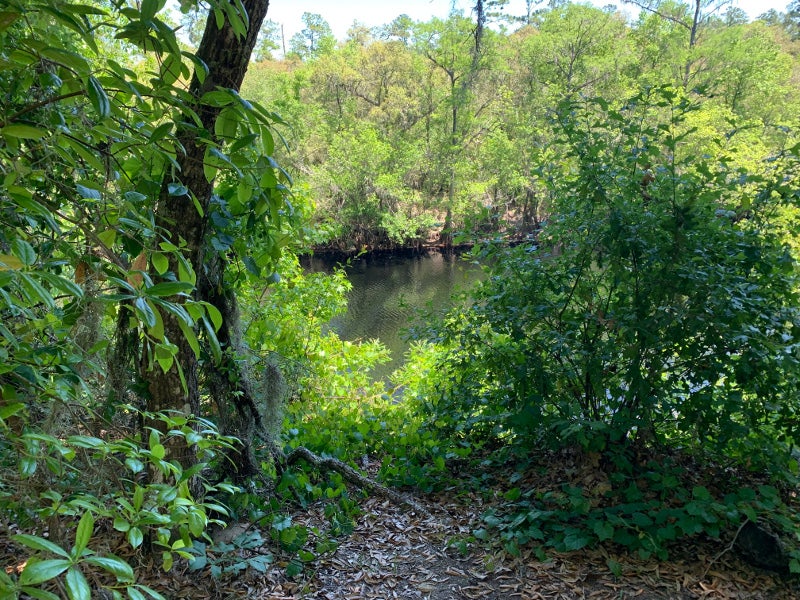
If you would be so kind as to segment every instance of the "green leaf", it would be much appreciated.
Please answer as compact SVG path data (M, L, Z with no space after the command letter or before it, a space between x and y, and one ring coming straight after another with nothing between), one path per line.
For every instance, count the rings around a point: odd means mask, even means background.
M292 578L302 573L304 568L302 563L296 560L290 561L285 570L286 576Z
M613 538L614 532L614 527L610 523L602 521L596 521L592 527L593 532L595 533L600 541L604 541Z
M36 585L57 577L71 566L71 561L64 559L39 560L30 559L19 577L19 584L24 586L31 585Z
M149 20L154 18L158 11L162 9L165 4L166 0L143 0L141 4L141 14L142 20Z
M130 524L127 520L119 516L114 518L113 523L113 528L118 531L122 532L126 532L130 530Z
M146 600L145 596L137 589L133 587L128 587L127 591L128 595L131 600Z
M183 196L189 194L189 191L187 187L181 183L177 182L173 182L168 184L168 192L170 196Z
M160 67L160 78L164 85L171 85L180 78L183 70L181 55L169 54L163 61Z
M110 229L105 231L98 234L97 237L107 248L111 248L113 246L116 239L117 233L116 229Z
M93 76L89 76L87 80L87 92L90 102L98 116L102 119L104 119L110 116L111 108L110 101L105 91L99 81Z
M48 132L45 130L33 126L21 124L11 124L0 129L0 135L21 139L30 139L37 140L46 136Z
M134 306L139 317L149 328L155 327L157 322L154 311L146 300L145 298L139 297L134 300Z
M4 11L0 11L0 34L4 31L14 23L22 14L17 12Z
M6 420L11 417L25 410L26 406L22 403L17 402L13 403L4 405L0 405L0 420Z
M181 319L182 320L178 320L178 324L187 342L197 358L200 356L200 349L198 340L194 331L191 326Z
M150 135L150 142L155 143L159 141L169 134L172 129L173 125L170 121L162 124L157 127L153 131Z
M67 594L70 600L91 600L91 589L88 582L79 568L76 565L68 570L65 579Z
M87 511L82 516L77 527L75 543L72 553L74 559L79 558L88 545L94 530L94 518L91 512Z
M88 61L76 52L70 51L57 47L48 47L38 50L41 56L63 65L77 72L79 75L88 74L89 70L89 65Z
M27 266L31 266L36 263L37 255L30 243L20 238L16 238L12 244L12 250L15 256L19 258L23 265Z
M18 258L14 256L5 254L0 254L0 271L11 270L17 270L21 269L25 266L22 261Z
M49 552L65 558L69 558L69 553L56 544L46 539L36 536L28 534L19 534L12 536L12 540L34 550Z
M169 261L167 257L161 253L155 252L151 254L151 261L156 271L159 275L162 275L168 271L169 267Z
M166 573L170 570L173 564L173 556L172 552L168 551L164 551L162 554L162 568Z
M158 460L163 460L166 454L165 447L161 444L156 444L151 448L151 452L152 456ZM171 354L169 358L172 358ZM168 370L168 368L164 371Z
M205 303L203 304L212 323L215 331L218 331L222 325L223 319L220 311L213 305L209 303Z
M145 291L148 295L158 297L164 297L173 296L178 294L190 292L194 287L191 283L180 281L176 281L172 282L164 282L156 284L145 289Z
M143 534L140 528L136 527L132 527L127 534L127 539L132 548L135 549L139 547L143 542Z
M42 589L33 587L26 586L22 586L21 591L30 596L38 600L62 600L57 595Z
M102 200L102 194L100 190L94 187L91 187L79 184L76 184L76 189L81 198L95 200Z
M88 563L97 566L114 575L118 581L125 582L134 582L134 573L132 567L125 561L118 557L112 555L110 556L90 556L84 560Z

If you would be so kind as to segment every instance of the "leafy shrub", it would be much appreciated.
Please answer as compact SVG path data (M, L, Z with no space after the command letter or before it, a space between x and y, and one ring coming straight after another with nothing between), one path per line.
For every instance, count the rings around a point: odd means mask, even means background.
M450 350L440 364L439 393L432 408L436 414L466 416L467 428L482 435L510 436L520 444L578 445L589 451L603 451L616 444L637 442L688 446L782 468L787 463L774 442L790 444L797 410L798 358L795 353L798 318L794 262L784 243L771 230L767 217L776 201L771 194L787 174L776 169L776 179L752 178L762 189L752 196L739 197L739 183L746 174L728 172L724 163L708 165L700 157L683 155L683 115L697 108L666 89L638 96L618 111L601 102L563 105L559 114L561 133L570 162L559 181L550 182L561 204L539 238L539 245L486 250L493 260L490 279L480 288L472 311L448 318L441 335Z
M517 503L506 516L487 515L487 524L498 529L508 546L539 540L565 551L609 539L646 554L662 554L671 540L701 532L717 536L722 528L768 513L782 515L780 526L793 540L798 524L770 485L740 496L713 497L701 486L679 487L673 504L658 494L625 496L637 466L632 448L694 454L747 471L767 471L777 481L790 479L798 410L798 300L795 262L781 228L771 224L778 207L798 200L798 147L771 159L753 174L729 167L723 138L704 157L688 151L697 145L685 120L700 109L673 89L648 90L615 109L603 100L565 102L554 117L564 159L559 175L548 180L555 211L534 245L483 248L482 256L490 264L489 277L477 290L471 310L450 314L435 334L437 350L431 379L422 385L429 416L425 427L469 446L509 445L517 455L566 448L607 457L609 477L618 477L603 504L591 506L579 485L545 493L510 491L509 501ZM672 476L666 467L655 475L662 484Z

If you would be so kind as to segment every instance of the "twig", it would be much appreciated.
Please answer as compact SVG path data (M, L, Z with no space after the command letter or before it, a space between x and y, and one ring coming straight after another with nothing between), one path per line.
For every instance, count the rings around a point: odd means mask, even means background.
M727 547L714 556L707 566L703 574L703 578L705 578L713 564L718 560L725 554L733 549L738 538L742 530L746 524L750 522L750 518L746 518L740 525L737 530L733 538Z
M291 465L302 459L316 467L329 469L338 472L348 481L379 496L386 498L399 505L404 506L427 516L432 516L428 510L414 500L406 497L362 475L345 463L333 457L322 457L301 446L293 450L286 458L286 464Z

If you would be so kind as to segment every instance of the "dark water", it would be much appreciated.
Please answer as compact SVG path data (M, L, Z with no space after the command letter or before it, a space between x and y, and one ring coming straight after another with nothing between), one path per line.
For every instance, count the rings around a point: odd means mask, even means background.
M480 268L458 256L446 256L439 253L432 253L421 257L385 257L356 259L345 269L353 287L349 295L347 313L331 321L331 327L344 339L352 341L378 339L391 350L392 362L375 368L373 375L376 379L385 378L401 365L409 345L408 330L413 324L419 324L422 313L444 312L453 305L452 297L457 291L466 289L483 275ZM323 270L327 265L315 258L310 265L313 270Z

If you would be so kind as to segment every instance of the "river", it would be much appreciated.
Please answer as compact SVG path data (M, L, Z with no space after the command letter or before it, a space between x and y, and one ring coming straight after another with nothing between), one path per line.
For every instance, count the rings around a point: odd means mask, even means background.
M360 340L379 339L391 352L392 362L374 368L373 375L375 379L386 378L403 363L405 353L409 346L408 331L425 313L444 312L452 306L454 294L479 280L483 276L480 267L457 256L432 252L426 255L415 257L370 257L355 259L344 268L352 285L346 314L333 319L330 325L343 340ZM333 265L315 257L308 266L313 270L328 270Z

